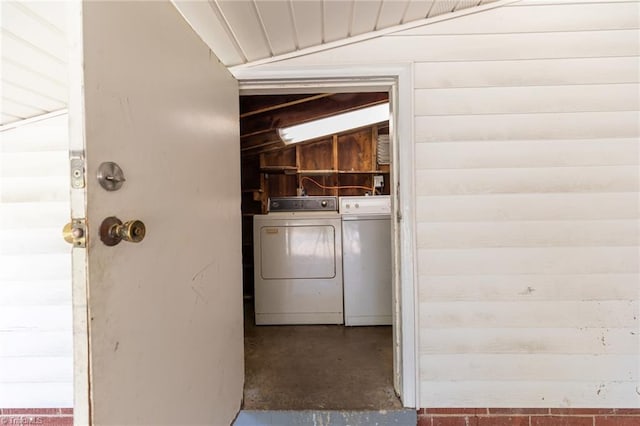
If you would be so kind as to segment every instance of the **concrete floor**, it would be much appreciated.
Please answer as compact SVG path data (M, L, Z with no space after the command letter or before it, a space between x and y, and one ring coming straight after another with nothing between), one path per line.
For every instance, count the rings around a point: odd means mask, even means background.
M244 410L384 410L397 409L403 407L392 388L392 330L390 326L374 327L348 327L327 325L309 326L255 326L252 308L249 304L245 309L245 371Z

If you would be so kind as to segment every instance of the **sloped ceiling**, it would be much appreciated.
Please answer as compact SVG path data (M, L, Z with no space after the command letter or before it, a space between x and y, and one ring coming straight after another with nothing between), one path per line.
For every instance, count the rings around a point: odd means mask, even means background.
M252 62L381 30L408 23L490 3L497 0L210 0L206 1L173 0L175 6L226 66L233 66Z
M373 32L412 22L482 5L497 0L207 0L173 0L174 5L224 64L229 67L253 62L354 37L362 37ZM0 126L65 108L67 103L67 21L66 2L28 1L6 1L0 1L2 41L2 66L0 70L2 85L2 113Z
M66 36L67 16L64 2L52 2L0 1L1 24L2 64L1 70L2 110L1 125L40 115L65 108L67 104L67 40Z

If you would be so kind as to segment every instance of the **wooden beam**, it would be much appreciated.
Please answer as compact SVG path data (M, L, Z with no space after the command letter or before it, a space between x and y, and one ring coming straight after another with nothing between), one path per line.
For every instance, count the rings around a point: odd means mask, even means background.
M377 148L378 142L377 144L378 134L378 126L374 124L371 129L372 134L371 135L372 140L371 151L371 159L372 169L374 170L378 168L377 161Z
M334 134L332 138L332 168L335 172L339 170L338 145L338 135ZM336 187L333 191L333 196L340 196L338 187L339 183L338 175L333 175L332 186Z
M325 94L307 95L309 94L297 95L264 95L242 96L240 98L240 118L249 117L258 114L276 110L282 108L307 102L324 97L333 95L329 93L323 93Z
M243 151L261 147L261 146L275 144L273 143L278 143L284 148L284 144L278 135L277 131L273 131L269 132L260 134L241 138L241 150Z
M240 123L241 137L246 137L274 131L278 128L289 126L324 117L386 102L388 98L388 92L372 92L368 93L340 93L322 97L306 102L302 105L296 104L285 106L276 110L271 110L242 118Z

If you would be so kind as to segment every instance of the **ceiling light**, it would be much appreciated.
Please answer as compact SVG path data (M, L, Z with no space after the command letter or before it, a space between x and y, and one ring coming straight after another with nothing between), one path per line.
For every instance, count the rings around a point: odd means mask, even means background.
M291 144L313 139L320 137L334 134L353 129L362 127L389 120L389 102L324 118L288 127L278 129L278 133L280 137L285 144Z

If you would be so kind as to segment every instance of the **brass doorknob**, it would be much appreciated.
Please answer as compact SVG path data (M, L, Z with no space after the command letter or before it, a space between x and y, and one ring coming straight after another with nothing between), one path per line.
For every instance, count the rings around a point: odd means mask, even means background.
M86 240L84 219L74 219L63 227L62 233L64 240L68 243L78 247L84 247Z
M102 223L100 229L100 236L101 240L106 246L113 246L118 244L123 240L129 242L137 243L143 240L146 234L146 228L143 222L139 220L131 220L124 223L116 217L107 217Z
M65 224L62 231L62 234L65 241L70 244L73 244L72 225L70 221L69 223Z

